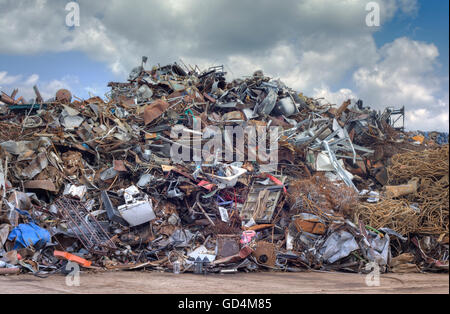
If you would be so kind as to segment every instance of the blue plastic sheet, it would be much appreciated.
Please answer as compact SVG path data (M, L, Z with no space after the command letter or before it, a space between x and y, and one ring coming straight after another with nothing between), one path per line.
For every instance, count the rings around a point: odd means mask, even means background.
M28 247L31 245L37 248L44 247L46 243L50 242L51 238L50 233L46 230L38 226L35 223L31 222L26 224L21 224L17 227L12 230L8 237L8 240L13 241L15 240L14 250Z

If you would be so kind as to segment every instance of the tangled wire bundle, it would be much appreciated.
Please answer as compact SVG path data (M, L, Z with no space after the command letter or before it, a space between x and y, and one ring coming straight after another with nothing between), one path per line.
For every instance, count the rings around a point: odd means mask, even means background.
M435 181L431 179L422 179L418 192L413 197L416 202L420 204L421 209L420 216L420 223L416 232L426 234L440 234L449 232L449 177L448 174L439 180Z
M388 169L389 180L391 184L402 184L414 177L425 178L432 178L437 180L448 174L449 168L449 144L436 149L421 151L423 152L411 152L392 156L391 165Z
M403 235L413 232L417 229L419 222L419 214L411 207L407 201L391 199L386 199L374 204L365 203L359 204L355 213L355 221L357 222L361 221L377 229L386 227L394 230Z
M412 178L417 177L421 178L417 193L396 199L386 199L374 204L359 204L355 213L355 219L361 220L375 228L388 227L404 235L409 233L430 234L437 234L448 233L449 227L449 178L448 174L449 168L449 146L447 145L436 149L395 155L391 161L391 165L388 170L390 182L394 184L404 184ZM421 211L417 212L410 205L416 203Z
M358 195L354 190L344 185L337 185L326 178L326 177L317 175L309 179L299 180L290 184L289 191L289 196L288 200L289 204L296 214L302 212L309 212L314 214L327 220L335 215L348 215L352 212L358 201Z

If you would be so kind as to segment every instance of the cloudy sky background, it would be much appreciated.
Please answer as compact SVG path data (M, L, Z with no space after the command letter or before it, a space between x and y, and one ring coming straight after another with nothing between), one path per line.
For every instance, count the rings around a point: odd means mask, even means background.
M148 68L155 64L165 64L182 60L187 64L197 64L202 68L224 64L231 78L249 75L258 69L275 78L280 78L291 87L311 97L323 97L332 103L340 104L347 99L363 99L366 104L378 109L388 106L407 107L407 129L448 131L449 107L449 2L445 0L377 0L381 7L381 27L366 27L366 4L370 1L360 0L151 0L120 0L98 1L78 0L81 10L79 27L71 28L66 26L65 0L0 0L0 90L10 93L14 87L19 88L19 94L28 99L34 97L32 86L37 84L44 98L51 98L59 88L69 88L77 97L88 98L89 94L104 95L108 81L125 81L130 70L140 62L141 56L149 56Z

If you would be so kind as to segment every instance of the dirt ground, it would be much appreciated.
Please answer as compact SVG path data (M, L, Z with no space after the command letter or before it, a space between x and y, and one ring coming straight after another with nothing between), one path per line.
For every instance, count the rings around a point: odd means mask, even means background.
M53 275L47 278L43 279L30 275L18 275L0 276L0 293L41 293L86 294L90 293L141 294L239 294L243 293L256 294L278 293L295 294L309 294L313 293L330 294L364 294L368 293L385 294L405 293L410 294L449 294L449 274L392 274L381 276L380 287L368 287L365 283L365 276L356 274L309 272L303 273L263 273L215 275L198 275L188 274L176 275L167 273L133 272L122 272L94 273L81 273L80 278L80 287L66 285L66 277L62 275Z

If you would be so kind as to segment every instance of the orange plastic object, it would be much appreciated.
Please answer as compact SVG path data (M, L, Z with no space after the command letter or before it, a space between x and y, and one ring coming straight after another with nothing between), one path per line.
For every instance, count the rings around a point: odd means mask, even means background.
M56 257L60 257L66 259L70 261L75 262L84 267L90 267L92 264L92 262L77 256L67 252L59 251L55 250L54 252L54 256Z
M412 139L415 141L419 142L421 144L424 142L425 138L425 137L421 135L416 135L418 136L414 136Z

